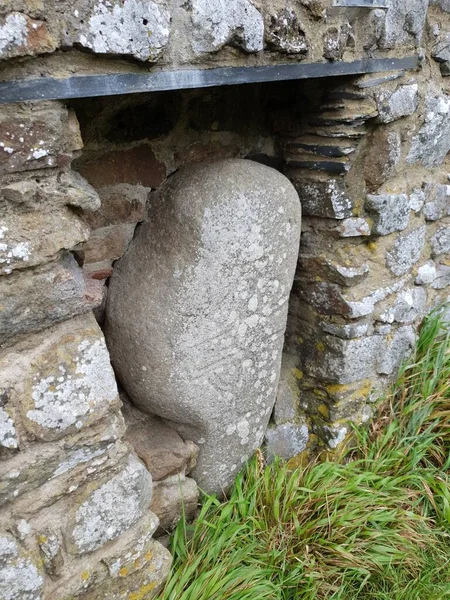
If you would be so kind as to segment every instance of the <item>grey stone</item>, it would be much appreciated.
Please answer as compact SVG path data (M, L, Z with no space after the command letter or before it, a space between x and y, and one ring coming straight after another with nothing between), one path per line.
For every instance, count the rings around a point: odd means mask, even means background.
M394 232L403 230L408 226L410 213L410 203L407 194L385 194L381 195L367 195L366 200L366 208L375 214L372 232L380 235L386 235Z
M56 48L56 40L50 35L45 22L31 18L21 12L11 12L0 18L0 59L9 59L28 55L41 54L54 51Z
M358 322L354 322L343 325L340 325L326 321L321 321L320 326L321 330L334 336L344 339L352 339L361 337L367 335L370 329L368 321Z
M219 492L233 481L234 476L261 441L274 404L280 365L289 294L297 261L300 227L300 206L296 192L287 179L276 171L255 162L232 159L195 167L173 176L152 199L149 210L151 218L141 226L127 253L116 265L108 292L106 333L113 364L126 392L139 408L170 420L183 437L200 445L200 455L193 476L203 490Z
M85 279L83 273L72 256L67 254L59 260L42 267L31 270L14 271L11 275L0 277L0 296L2 300L2 312L0 320L0 346L6 342L11 343L15 338L38 331L79 314L87 312L101 303L101 284L97 281Z
M399 234L391 250L386 253L386 266L396 275L402 275L408 272L415 263L419 260L425 244L425 225L404 234Z
M409 205L410 209L417 213L421 211L424 205L426 197L424 189L419 189L415 188L412 192L409 197Z
M431 240L432 254L434 256L438 256L442 254L450 253L450 225L444 225L438 229L434 235Z
M93 551L114 539L133 525L143 516L150 506L152 490L152 479L142 462L130 455L127 464L123 470L113 477L100 485L77 505L73 509L67 523L66 530L75 553L80 554Z
M446 62L450 60L450 34L446 33L443 39L434 45L431 52L432 57L438 62Z
M283 459L287 460L297 455L305 449L307 445L309 437L309 431L305 421L304 423L288 423L277 425L269 426L266 432L265 439L265 445L269 461L274 459L277 456Z
M446 184L444 185L440 184L428 183L424 185L424 190L426 198L424 209L424 215L427 221L436 221L446 216L450 216L450 185Z
M206 52L215 52L227 45L235 45L246 52L251 53L263 50L264 44L264 21L261 14L250 0L189 0L189 5L193 29L192 47L197 54L202 54Z
M266 28L265 39L267 44L270 49L286 54L307 54L309 46L306 40L304 31L298 15L293 8L284 8L278 11L272 11L266 15Z
M57 579L61 575L64 563L64 560L62 550L62 541L59 535L51 531L45 530L39 534L38 539L39 548L41 552L45 570L53 579Z
M389 3L389 8L386 15L384 31L380 43L380 47L384 49L390 48L394 48L403 44L412 44L416 45L420 42L425 24L428 5L428 0L410 0L406 3L405 0L391 0Z
M425 263L425 264L418 268L417 275L415 281L416 285L428 285L432 283L435 279L437 274L436 267L433 261L429 261Z
M399 86L394 92L384 90L376 94L376 98L378 111L378 120L384 123L389 123L403 117L411 115L417 110L418 104L418 87L417 83Z
M406 160L409 163L421 162L424 166L429 167L439 166L445 158L450 148L450 120L449 116L450 108L450 98L445 94L434 94L430 91L425 98L424 122L418 133L413 137L410 150Z
M376 371L380 374L389 375L393 374L412 351L414 347L416 339L416 334L413 326L406 326L398 329L393 335L390 340L386 342L383 348L380 347L379 360Z
M168 43L169 39L171 14L165 2L156 2L152 0L112 0L106 3L100 0L93 0L80 6L79 10L69 12L67 16L71 29L67 35L71 42L100 54L115 54L131 56L140 60L154 62L159 59Z
M323 429L326 436L327 443L330 448L333 449L337 448L345 439L349 431L347 426L341 425L335 425L331 426L325 426Z
M430 0L430 4L438 6L442 11L446 12L450 12L450 0Z
M13 412L6 405L6 394L5 389L0 392L0 456L2 447L3 448L12 450L17 449L19 445L17 433L14 421L10 412Z
M272 415L272 419L276 425L289 421L293 421L296 417L298 411L300 395L299 380L302 376L299 366L299 357L283 353L280 376L278 386L276 400Z
M179 475L175 475L159 481L154 484L153 491L153 496L150 508L158 517L160 524L156 534L157 536L173 530L182 516L189 522L194 519L198 508L199 490L196 483L193 479Z
M352 216L353 204L343 183L336 179L329 179L325 181L310 179L306 179L304 175L296 176L295 170L288 174L299 194L303 212L306 215L339 219L344 219Z
M442 264L437 267L436 276L431 285L432 289L443 289L450 285L450 266Z
M403 323L409 323L415 321L416 319L424 314L427 296L426 292L424 288L406 288L399 293L393 306L383 312L378 318L379 321L390 323L396 322Z
M41 600L44 581L41 571L38 565L33 562L32 557L23 551L12 536L5 532L0 534L0 597L3 600Z
M348 311L347 315L351 318L358 318L370 315L374 312L375 305L403 287L405 282L406 281L402 279L389 286L380 288L375 290L361 299L356 301L347 301Z
M336 229L340 237L352 237L369 236L371 233L371 228L370 224L366 219L362 218L355 217L351 217L345 219L341 221Z

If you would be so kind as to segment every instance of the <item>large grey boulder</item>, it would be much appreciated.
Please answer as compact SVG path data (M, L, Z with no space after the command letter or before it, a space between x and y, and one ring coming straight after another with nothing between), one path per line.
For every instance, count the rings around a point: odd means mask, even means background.
M120 380L130 397L139 408L170 420L181 435L200 446L199 460L192 475L206 492L220 492L232 482L235 475L262 441L274 403L278 381L289 296L298 255L301 214L298 196L291 183L276 170L250 161L233 159L198 166L175 174L151 199L148 220L139 228L130 248L115 268L108 294L106 333L113 364Z

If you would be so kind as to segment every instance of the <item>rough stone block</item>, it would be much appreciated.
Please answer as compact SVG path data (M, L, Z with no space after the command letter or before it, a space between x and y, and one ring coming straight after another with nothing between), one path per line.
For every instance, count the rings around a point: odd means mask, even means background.
M303 173L296 174L295 169L287 173L299 195L302 207L303 214L312 216L325 217L337 219L344 219L352 216L352 212L354 207L344 184L338 180L332 179L326 181L310 180L306 179Z
M105 416L108 412L118 407L118 392L108 353L102 333L92 315L84 315L63 323L45 332L27 340L25 344L0 353L1 377L1 388L14 406L19 407L24 426L35 438L46 441L53 440L80 430Z
M425 24L428 5L429 0L410 0L406 3L405 0L390 0L389 7L385 19L384 30L380 42L380 47L384 49L393 48L403 44L414 45L418 45L422 37Z
M365 321L359 322L354 322L343 325L339 325L328 321L321 321L320 326L321 330L334 336L344 339L352 339L362 337L368 334L370 329L369 322Z
M286 178L275 170L249 160L228 160L190 168L171 177L159 193L153 195L149 211L151 218L140 227L128 251L115 267L108 292L106 333L113 362L123 386L136 406L171 421L183 438L191 440L200 446L199 458L193 474L202 489L220 492L232 482L236 473L261 441L274 404L286 322L289 294L297 261L300 229L300 204L295 190Z
M154 484L152 501L149 508L159 517L160 525L156 535L162 535L173 530L180 519L183 514L187 521L192 521L195 517L198 506L199 494L199 490L196 483L193 479L185 477L181 475L175 475L159 481Z
M0 535L0 597L4 600L41 600L43 588L44 580L39 564L33 560L32 556L23 551L15 540L9 533L3 532Z
M390 251L386 255L386 264L390 271L396 275L402 275L408 272L416 262L420 259L425 243L425 225L407 233L398 235L398 236Z
M93 229L115 225L121 223L137 223L144 220L148 196L151 189L139 185L123 184L103 187L99 189L99 195L101 202L101 207L97 210L84 211L82 217L85 222Z
M286 54L307 54L309 45L306 39L304 29L300 21L300 17L294 8L289 7L276 11L267 12L265 18L266 23L265 34L265 40L269 49Z
M298 357L283 352L281 369L277 392L276 400L272 415L272 419L276 425L290 421L294 421L298 412L300 396L300 392L299 381L303 375L299 367L300 362Z
M384 90L376 94L376 98L378 111L378 120L384 123L389 123L403 117L411 115L417 110L418 104L418 83L414 83L400 86L394 92Z
M126 467L119 473L97 487L92 491L84 492L78 502L72 509L65 527L72 551L79 554L93 551L119 536L133 525L143 516L150 506L152 490L152 481L150 475L141 462L133 456L130 456Z
M85 264L96 263L100 263L104 261L114 261L121 257L125 252L133 237L136 224L124 223L100 228L93 231L88 241L83 244L77 249L77 253L82 259Z
M65 43L75 43L96 53L130 56L142 61L156 62L161 56L169 41L171 12L168 7L168 3L151 0L113 0L107 3L100 0L90 0L85 2L77 4L77 10L68 12L66 18L66 34Z
M438 62L444 63L450 60L450 34L446 33L443 38L435 44L432 48L431 54L434 59Z
M431 239L432 255L437 256L444 254L450 253L450 225L444 225L437 230L435 234Z
M0 59L8 59L22 56L40 54L52 52L56 49L57 41L50 35L45 22L31 18L20 12L11 12L5 16L0 17Z
M427 296L425 289L421 288L406 288L399 293L394 304L379 314L377 319L383 322L390 323L396 322L403 323L410 323L424 315Z
M406 326L398 329L390 340L386 341L384 347L380 348L379 361L377 367L378 374L391 375L400 367L401 362L412 352L417 337L414 328L411 326Z
M5 173L61 166L65 166L70 163L72 151L82 146L78 124L73 114L68 112L64 105L56 102L43 102L37 105L26 104L3 105L0 117L0 174Z
M130 149L110 151L79 166L79 171L95 189L100 189L106 186L121 184L139 185L151 188L157 187L166 179L166 166L156 158L151 148L144 144Z
M423 189L419 189L415 188L409 196L409 205L410 209L417 213L421 211L424 205L425 201L425 192Z
M193 29L192 34L192 46L195 53L200 54L211 52L216 52L227 45L237 46L246 52L251 53L263 50L264 44L264 20L261 14L250 0L191 0L189 5Z
M396 231L402 231L408 226L410 213L410 202L407 194L384 194L380 195L368 195L366 198L366 207L370 212L374 213L374 222L372 232L379 235L387 235Z
M428 285L432 283L435 279L437 274L436 267L433 261L429 261L417 269L417 276L415 280L415 285Z
M56 579L61 576L64 563L62 548L62 540L60 535L49 530L45 530L40 532L37 538L39 547L41 553L45 571L50 575L52 579Z
M430 183L426 183L424 187L425 203L423 212L427 221L435 221L447 216L450 216L450 185L446 185Z
M437 267L436 276L431 285L432 289L439 289L437 290L443 289L450 285L450 266L442 264Z
M277 456L283 459L287 460L297 455L305 449L307 445L309 437L309 431L306 422L300 423L287 423L276 425L270 425L266 431L265 437L264 441L268 459L272 460Z
M89 235L89 230L74 212L67 208L56 212L15 212L0 218L0 274L10 274L13 270L26 268L49 262L56 258L61 249L70 249L87 239Z
M176 474L187 474L195 465L198 449L192 442L185 442L177 432L166 424L158 417L143 413L124 400L123 412L127 426L125 440L131 443L137 456L142 460L151 474L154 482Z
M83 275L74 258L70 255L65 255L59 260L42 267L38 267L32 270L15 271L10 275L0 277L0 298L2 299L0 309L0 346L6 342L11 343L15 338L38 331L79 314L87 312L102 302L101 283L91 280L86 280Z
M398 132L394 130L381 127L377 127L372 134L368 142L366 154L364 158L363 168L367 189L370 193L375 193L381 185L387 181L395 172L401 156L401 140Z
M345 219L341 221L336 229L340 237L354 237L369 236L371 233L371 225L367 219L354 217L350 217Z
M6 394L3 390L0 394L0 458L2 458L2 450L5 449L14 450L18 448L18 440L17 433L12 413L13 413L12 409L5 404L7 399Z
M432 167L439 166L445 158L450 148L450 120L449 116L450 108L450 99L448 95L444 94L436 94L429 92L425 98L424 122L419 131L412 139L410 150L406 160L409 163L421 162L425 167Z

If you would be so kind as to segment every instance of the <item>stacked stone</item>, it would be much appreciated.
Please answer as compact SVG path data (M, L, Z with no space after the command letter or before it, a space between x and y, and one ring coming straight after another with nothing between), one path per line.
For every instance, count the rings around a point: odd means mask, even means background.
M0 125L1 213L0 234L0 597L6 600L72 599L81 598L94 600L150 596L158 589L170 566L170 554L152 538L159 521L149 509L152 498L152 477L141 462L122 439L125 430L117 388L103 336L91 312L101 301L101 284L82 272L70 250L88 239L89 229L79 216L81 211L95 211L101 205L96 191L80 176L69 169L73 155L82 145L77 120L62 104L52 103L6 106L2 111Z
M318 113L298 124L298 136L292 129L284 144L286 172L296 187L302 201L304 220L299 262L291 302L282 378L273 417L274 424L266 436L269 452L291 457L306 447L309 433L313 442L318 437L333 449L350 433L349 422L362 422L372 415L371 403L390 376L394 376L401 362L412 351L419 323L426 312L448 299L450 279L450 190L443 162L450 148L450 97L435 86L424 84L425 97L419 102L418 82L400 71L379 76L366 75L344 86L336 86L328 95Z

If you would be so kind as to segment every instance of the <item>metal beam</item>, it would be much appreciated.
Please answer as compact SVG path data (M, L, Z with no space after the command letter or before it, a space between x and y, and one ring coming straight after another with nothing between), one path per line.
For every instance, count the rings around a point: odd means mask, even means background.
M129 73L77 76L59 79L51 77L44 77L37 79L13 80L0 83L0 104L28 101L93 97L157 91L187 89L253 83L363 74L394 70L408 70L416 68L419 61L416 55L402 58L370 58L349 62L297 63L256 67L250 66L192 70L162 71L143 73Z

